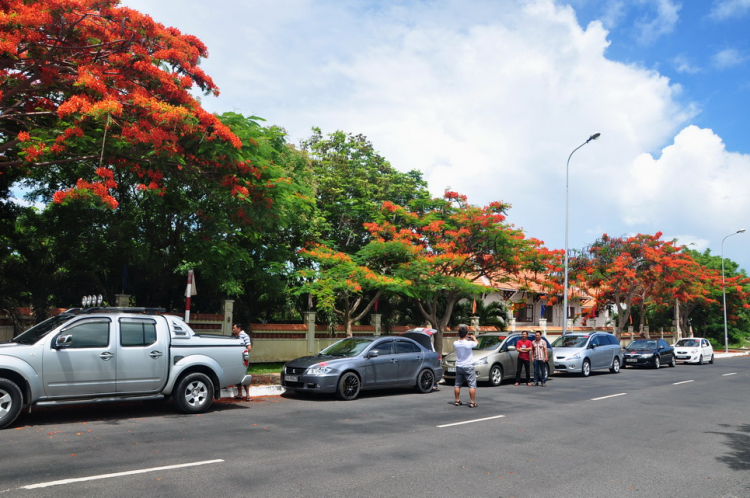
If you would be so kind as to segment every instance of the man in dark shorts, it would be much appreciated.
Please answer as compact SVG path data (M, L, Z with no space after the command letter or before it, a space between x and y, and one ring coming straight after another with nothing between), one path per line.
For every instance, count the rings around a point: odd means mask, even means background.
M454 342L454 348L456 355L456 372L454 392L455 396L455 406L459 406L463 404L460 400L460 390L465 381L469 388L470 402L469 407L473 408L477 407L475 400L476 387L477 383L473 362L472 350L479 344L474 335L468 332L468 327L463 324L459 326L459 340Z

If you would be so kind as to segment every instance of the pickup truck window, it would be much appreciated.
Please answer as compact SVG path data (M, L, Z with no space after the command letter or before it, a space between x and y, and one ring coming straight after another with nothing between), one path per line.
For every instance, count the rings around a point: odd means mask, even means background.
M144 320L120 319L121 343L122 347L141 347L150 345L156 342L156 323L152 320Z
M110 320L84 320L75 323L61 332L61 334L72 336L72 342L68 349L75 348L103 348L109 346L109 331Z
M14 338L13 342L21 344L25 344L29 345L34 344L49 333L51 331L75 316L71 314L62 314L47 319L32 327Z

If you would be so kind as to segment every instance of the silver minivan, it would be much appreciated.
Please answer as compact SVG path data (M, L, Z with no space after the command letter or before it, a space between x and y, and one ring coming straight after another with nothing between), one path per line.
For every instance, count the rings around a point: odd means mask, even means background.
M556 371L579 373L585 377L589 376L592 370L603 369L608 369L613 373L618 373L622 364L623 356L621 345L614 335L603 332L567 334L558 338L553 344L554 350L554 366Z

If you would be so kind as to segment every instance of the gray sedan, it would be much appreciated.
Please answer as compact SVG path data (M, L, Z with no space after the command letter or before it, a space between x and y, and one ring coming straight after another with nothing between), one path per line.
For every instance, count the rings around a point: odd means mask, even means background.
M362 390L403 387L413 387L423 394L432 391L433 385L444 373L437 353L426 349L411 339L400 337L354 337L341 340L324 349L316 355L298 358L285 364L281 374L282 385L288 390L304 392L335 393L340 400L355 400Z

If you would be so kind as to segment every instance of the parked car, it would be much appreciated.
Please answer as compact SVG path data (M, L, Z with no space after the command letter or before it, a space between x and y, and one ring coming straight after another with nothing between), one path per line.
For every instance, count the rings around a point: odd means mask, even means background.
M408 330L398 335L401 337L406 337L413 340L425 348L431 351L435 352L434 340L434 336L438 331L435 329L424 327L420 327Z
M555 349L554 364L556 371L580 373L585 377L589 376L592 370L601 369L608 369L613 373L618 373L622 364L623 356L621 345L614 335L604 332L595 332L591 333L583 333L567 334L558 338L553 344Z
M516 344L521 337L521 333L494 332L481 334L476 337L479 344L472 352L477 381L489 382L493 386L499 386L505 377L515 377L518 355ZM454 382L456 373L455 365L456 361L456 355L454 351L443 358L443 376L447 382ZM554 369L553 356L553 348L545 337L541 337L548 345L548 373L552 373Z
M644 339L632 341L625 349L624 354L624 361L621 367L632 366L648 366L657 369L663 364L667 364L671 367L676 366L675 349L665 341L660 339Z
M73 404L87 402L160 400L170 397L178 411L191 414L205 412L220 395L221 388L241 383L248 385L246 350L239 339L233 337L197 335L180 317L162 314L164 309L95 307L84 309L71 309L36 325L14 338L10 343L0 344L0 428L10 425L23 409L41 406Z
M362 390L402 387L414 387L421 393L431 392L435 383L442 375L443 370L437 353L422 346L413 340L405 337L374 336L370 337L354 337L343 339L324 349L316 355L298 358L285 364L282 370L281 381L284 388L298 392L335 393L340 400L355 400Z
M706 362L713 364L714 360L714 352L711 344L707 339L695 337L693 338L684 338L677 341L674 346L676 358L677 361L681 361L687 363L693 363L702 364Z

